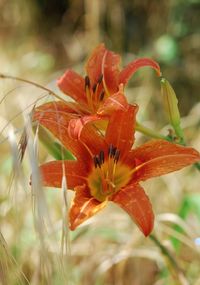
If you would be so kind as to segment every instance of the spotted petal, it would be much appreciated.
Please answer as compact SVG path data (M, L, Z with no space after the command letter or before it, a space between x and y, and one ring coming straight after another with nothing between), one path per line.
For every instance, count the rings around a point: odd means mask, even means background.
M67 187L70 189L74 189L77 185L81 185L85 183L86 179L86 164L81 163L77 161L52 161L47 163L40 166L40 170L42 178L42 182L44 186L61 188L62 186L62 182L63 176L65 176L67 181Z
M149 198L148 197L145 193L142 187L138 184L132 184L122 189L118 192L112 197L112 201L117 204L128 213L138 226L145 236L148 236L151 232L153 228L154 220L154 216Z
M106 202L101 203L91 196L89 191L85 184L84 186L80 186L76 187L75 191L76 191L75 197L71 208L69 214L70 225L70 229L73 230L78 226L91 217L106 206Z
M74 99L76 101L80 103L86 104L87 100L86 99L84 88L85 90L85 82L83 78L78 74L72 70L69 69L58 79L57 84L60 89L67 95Z
M195 149L178 145L168 142L164 140L154 140L149 142L148 142L137 148L130 153L128 157L129 163L133 165L136 163L135 175L134 176L135 181L146 180L152 177L160 176L183 168L184 167L194 163L200 161L200 154Z
M131 77L139 68L148 66L156 70L157 75L160 76L161 76L161 73L159 65L154 60L147 58L140 58L142 59L138 59L131 62L120 72L119 77L119 83L127 84L128 81Z
M119 86L118 82L119 72L119 65L121 58L119 55L112 52L108 50L105 51L107 52L105 52L102 64L102 68L103 80L105 89L110 95L116 93L118 90L118 86Z
M80 160L84 154L87 158L88 157L88 153L83 145L76 143L69 137L68 132L68 126L70 119L74 118L73 114L68 113L68 106L63 102L52 102L39 106L34 112L33 117L33 121L36 121L50 131L62 144L67 149L72 152L77 159L80 158Z
M82 159L83 157L86 162L90 160L92 155L99 153L99 149L105 149L105 142L102 136L97 132L93 126L88 125L82 130L81 135L81 142L75 140L70 137L68 131L68 127L70 120L74 118L74 115L67 112L65 112L65 103L61 102L54 102L45 104L37 108L35 111L33 120L37 120L39 124L40 124L49 130L68 150L72 152L77 159Z
M75 119L71 119L69 123L68 130L69 136L74 139L80 139L81 135L81 133L83 129L86 124L100 120L101 120L101 117L97 115L93 115L89 116L84 116L80 118Z
M94 50L88 60L86 64L86 72L90 79L90 82L92 86L97 83L99 79L102 74L102 63L104 55L106 51L104 44L99 44Z
M114 111L121 110L125 111L128 110L128 103L124 94L123 90L123 86L122 83L119 87L119 91L116 93L110 96L106 99L101 107L97 110L98 115L105 116L111 115Z
M122 155L125 155L131 148L133 144L134 137L135 119L135 118L138 108L136 105L129 105L127 111L123 111L119 110L114 112L110 119L106 132L105 139L109 146L111 144L113 145L119 149Z

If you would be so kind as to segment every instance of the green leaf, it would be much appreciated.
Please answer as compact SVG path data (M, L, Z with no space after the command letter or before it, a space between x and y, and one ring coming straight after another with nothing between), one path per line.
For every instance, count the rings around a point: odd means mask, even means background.
M46 148L49 153L57 160L75 160L75 158L71 153L71 152L66 149L57 141L55 139L50 133L50 132L43 127L39 125L39 129L38 134L39 139ZM36 132L36 128L34 127L33 126L33 131Z

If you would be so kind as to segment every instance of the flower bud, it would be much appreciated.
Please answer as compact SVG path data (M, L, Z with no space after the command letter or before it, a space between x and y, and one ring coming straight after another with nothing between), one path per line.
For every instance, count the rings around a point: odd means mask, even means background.
M161 81L161 92L163 96L164 102L164 106L169 118L169 120L172 126L175 128L180 125L180 115L178 107L178 101L175 93L172 87L168 81L166 79L162 78Z
M161 92L163 96L164 104L165 109L168 115L170 124L172 125L177 136L180 140L180 144L184 144L184 138L183 131L180 125L181 121L180 115L178 107L178 100L176 96L175 92L172 87L170 83L164 78L162 78L161 81Z

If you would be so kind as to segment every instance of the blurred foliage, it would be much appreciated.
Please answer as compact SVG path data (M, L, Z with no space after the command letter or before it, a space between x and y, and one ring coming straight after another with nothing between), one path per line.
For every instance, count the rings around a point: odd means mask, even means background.
M145 186L152 201L156 216L155 233L176 259L184 273L185 279L178 280L165 258L153 242L143 237L125 213L111 206L74 232L68 233L66 225L66 212L71 195L65 200L64 191L46 190L37 202L30 189L29 182L34 162L29 156L31 151L26 154L22 167L18 170L12 161L16 159L16 145L24 128L24 120L38 100L37 104L53 98L49 95L42 99L44 92L33 87L13 81L0 80L0 140L0 173L1 177L0 192L0 285L30 284L39 285L75 284L79 285L151 285L200 284L200 275L199 266L200 254L199 239L200 235L199 206L199 173L192 167L175 174L156 179ZM172 84L179 100L180 113L183 117L182 123L188 143L200 150L200 94L199 66L200 54L200 0L172 0L168 1L148 0L112 0L108 1L90 0L0 0L0 72L23 77L47 85L52 89L56 89L55 81L68 66L83 73L83 61L99 42L105 42L106 46L123 56L123 66L132 59L145 55L153 58L160 63L163 74ZM148 69L137 73L126 90L129 99L140 104L139 119L151 128L159 129L166 134L168 126L163 128L167 121L163 116L163 110L159 82ZM34 149L37 153L39 147L39 163L51 159L46 150L33 138ZM37 217L37 209L46 204L48 211L44 211L42 217ZM60 145L54 142L54 153L59 157ZM140 143L145 138L138 133L136 138ZM10 136L10 130L14 130L14 138Z

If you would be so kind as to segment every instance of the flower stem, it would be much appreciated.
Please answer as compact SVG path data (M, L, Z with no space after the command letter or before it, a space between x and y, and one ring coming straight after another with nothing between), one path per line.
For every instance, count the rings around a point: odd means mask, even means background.
M158 133L149 128L148 128L141 124L137 122L136 123L136 130L144 134L153 138L160 139L165 139L166 141L166 137L165 136Z

